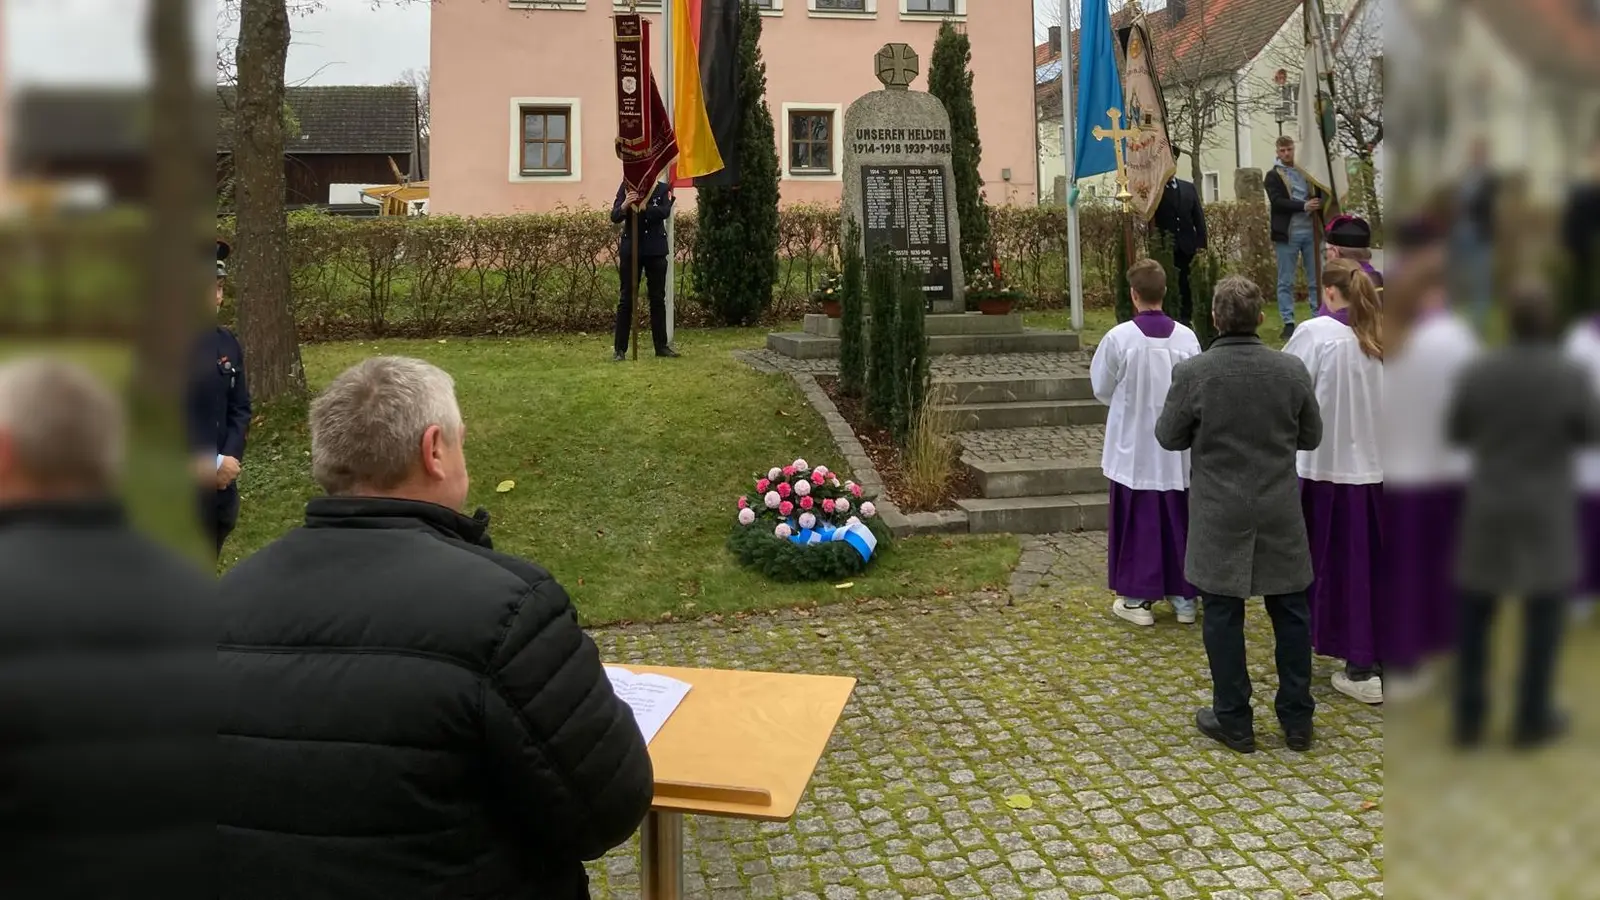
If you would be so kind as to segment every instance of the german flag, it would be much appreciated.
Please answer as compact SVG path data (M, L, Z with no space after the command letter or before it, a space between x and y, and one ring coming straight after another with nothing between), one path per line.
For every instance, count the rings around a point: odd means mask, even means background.
M692 180L696 186L730 186L738 183L737 145L740 131L738 104L738 58L741 27L741 0L668 0L672 5L671 51L673 60L673 118L679 149L675 183L684 184Z

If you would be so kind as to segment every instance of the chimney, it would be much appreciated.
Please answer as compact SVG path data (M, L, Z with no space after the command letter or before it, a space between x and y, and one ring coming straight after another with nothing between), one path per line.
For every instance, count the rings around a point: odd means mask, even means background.
M1060 56L1062 51L1061 38L1061 26L1050 26L1048 29L1048 44L1050 52L1053 56Z
M1184 19L1187 11L1187 0L1168 0L1167 4L1169 24L1174 24Z

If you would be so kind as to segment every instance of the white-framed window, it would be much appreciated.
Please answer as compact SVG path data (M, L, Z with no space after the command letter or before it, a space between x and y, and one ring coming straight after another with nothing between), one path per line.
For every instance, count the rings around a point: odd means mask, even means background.
M807 0L809 13L812 17L868 17L875 16L877 11L877 0Z
M909 18L926 17L937 19L966 17L967 0L899 0L901 16Z
M1215 171L1202 173L1201 197L1204 203L1220 202L1220 173Z
M755 0L755 4L763 15L770 16L781 16L784 6L784 0Z
M1214 91L1207 90L1203 92L1199 99L1201 106L1201 127L1208 130L1217 127L1220 122L1223 103L1221 97Z
M663 0L637 0L637 5L640 12L660 12L662 7ZM628 0L613 0L613 6L614 10L624 12L629 11L630 7Z
M510 154L509 179L513 183L550 182L579 182L582 176L581 133L581 99L575 98L516 97L509 101Z
M541 9L556 10L570 10L581 11L587 8L587 0L508 0L509 7L513 9L524 9L537 10Z
M843 108L841 104L796 102L782 104L782 170L785 178L816 180L842 180L843 135L842 130Z

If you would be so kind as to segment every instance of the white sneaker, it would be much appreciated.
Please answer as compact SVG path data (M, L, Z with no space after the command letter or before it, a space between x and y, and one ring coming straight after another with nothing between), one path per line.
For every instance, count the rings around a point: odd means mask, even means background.
M1344 671L1334 672L1332 679L1333 687L1340 692L1365 704L1374 705L1382 704L1384 700L1382 678L1377 676L1361 681L1353 681Z
M1194 624L1197 620L1197 600L1192 598L1174 597L1167 598L1174 608L1177 622L1181 624Z
M1119 617L1134 624L1142 626L1152 626L1156 623L1154 617L1147 604L1141 601L1129 600L1120 597L1115 599L1113 609L1115 614Z
M1382 677L1386 682L1382 688L1382 693L1385 700L1396 703L1405 703L1417 700L1427 695L1433 687L1436 681L1434 669L1423 667L1410 674L1391 672Z

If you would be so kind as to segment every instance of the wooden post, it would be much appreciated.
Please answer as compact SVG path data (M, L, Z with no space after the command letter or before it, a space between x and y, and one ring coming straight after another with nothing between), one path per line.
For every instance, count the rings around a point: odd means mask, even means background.
M630 263L629 274L632 308L632 357L635 362L638 358L640 303L639 290L640 286L639 255L639 220L640 210L630 205L629 209L630 247Z

